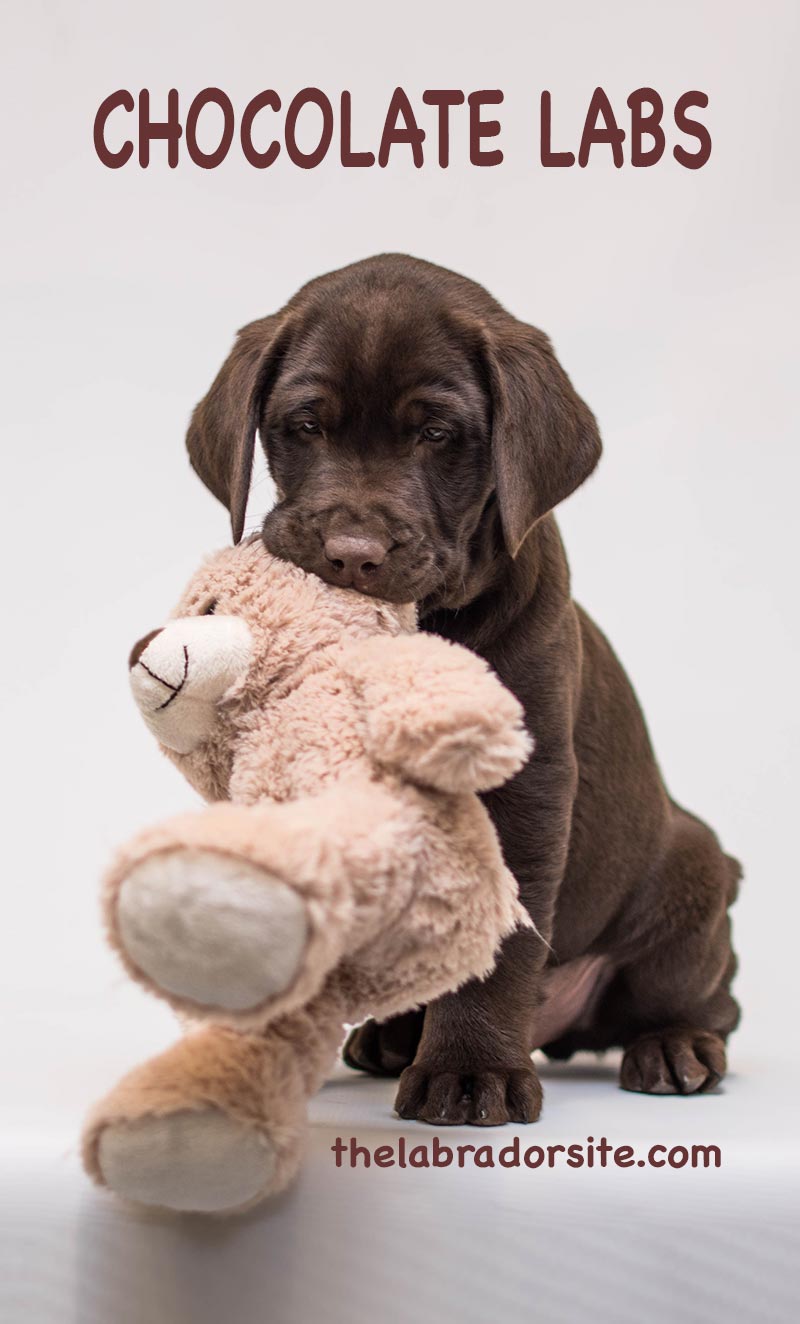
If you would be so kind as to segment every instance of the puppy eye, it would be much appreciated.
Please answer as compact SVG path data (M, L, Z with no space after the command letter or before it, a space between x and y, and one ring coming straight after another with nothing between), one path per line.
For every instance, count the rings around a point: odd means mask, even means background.
M447 438L448 434L445 429L434 426L426 426L421 433L421 439L425 441L434 443L443 441Z
M217 599L212 599L202 611L201 615L206 616L214 615L218 604Z
M299 431L306 435L318 435L321 433L321 429L319 425L315 420L309 419L303 419L299 424Z

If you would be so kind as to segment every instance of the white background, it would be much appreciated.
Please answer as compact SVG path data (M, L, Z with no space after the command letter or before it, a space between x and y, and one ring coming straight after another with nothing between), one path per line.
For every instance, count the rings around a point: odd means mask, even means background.
M190 791L158 755L132 709L124 666L131 642L160 621L202 553L228 538L226 515L190 473L182 442L187 419L244 322L274 310L307 278L370 253L399 249L460 270L483 283L517 315L543 327L602 426L606 455L597 473L560 513L578 598L606 631L637 687L671 793L710 821L747 872L735 920L744 1020L731 1048L734 1069L770 1077L777 1098L796 1030L797 856L797 342L796 7L790 3L447 3L274 5L247 1L61 5L36 0L3 13L2 423L5 650L0 708L6 777L3 876L4 1124L17 1138L47 1129L57 1105L69 1141L87 1103L125 1067L173 1037L171 1015L128 984L103 946L97 907L98 878L114 844L148 821L194 802ZM388 169L342 170L335 155L309 173L281 161L265 173L250 168L234 150L220 169L166 168L164 144L154 144L151 168L104 169L92 150L92 121L99 102L117 87L150 88L155 111L177 86L183 107L207 84L224 88L239 111L261 88L276 87L286 102L304 85L353 92L355 146L375 150L386 105L401 83L432 131L436 112L420 107L425 87L503 88L503 166L480 170L466 164L465 113L454 112L451 169L439 170L433 140L420 172L395 148ZM701 171L684 170L667 155L655 169L613 169L609 149L595 148L588 169L542 170L538 163L538 92L552 90L557 144L575 150L591 92L602 83L627 128L626 95L643 84L658 89L668 110L685 89L707 91L713 156ZM252 528L270 499L262 477L251 500Z

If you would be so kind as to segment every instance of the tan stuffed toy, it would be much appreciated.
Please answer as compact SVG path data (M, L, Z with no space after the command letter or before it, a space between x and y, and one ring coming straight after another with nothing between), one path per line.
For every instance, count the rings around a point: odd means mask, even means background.
M435 637L415 632L414 610L334 588L267 554L259 540L214 555L194 576L171 622L138 643L131 657L132 689L147 724L209 806L147 829L121 851L104 884L104 910L110 939L130 974L188 1018L187 1032L171 1049L135 1068L95 1107L84 1132L85 1167L95 1180L140 1203L180 1210L226 1212L246 1208L287 1186L301 1161L307 1101L329 1072L347 1022L400 1013L490 972L500 940L518 926L530 925L477 792L499 785L521 767L531 749L519 705L477 656Z

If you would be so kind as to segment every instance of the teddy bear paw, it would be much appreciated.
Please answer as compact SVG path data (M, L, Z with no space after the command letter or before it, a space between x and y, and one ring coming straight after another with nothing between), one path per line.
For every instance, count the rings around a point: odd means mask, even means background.
M267 1136L212 1107L113 1123L103 1129L98 1144L97 1159L102 1179L111 1190L137 1204L183 1212L226 1213L246 1208L269 1193L276 1169L276 1154Z
M121 885L116 906L116 925L121 946L134 967L165 996L210 1012L243 1013L255 1010L289 988L302 963L308 939L308 917L303 899L283 881L253 864L212 851L183 848L150 856L132 867Z

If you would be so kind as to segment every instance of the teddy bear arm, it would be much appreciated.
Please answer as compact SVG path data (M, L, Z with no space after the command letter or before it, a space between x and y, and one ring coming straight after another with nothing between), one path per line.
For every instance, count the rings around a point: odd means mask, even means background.
M427 633L398 638L378 637L350 646L343 663L364 710L368 749L377 762L420 784L451 793L483 791L502 784L523 766L534 744L524 726L522 707L480 657L459 646Z

